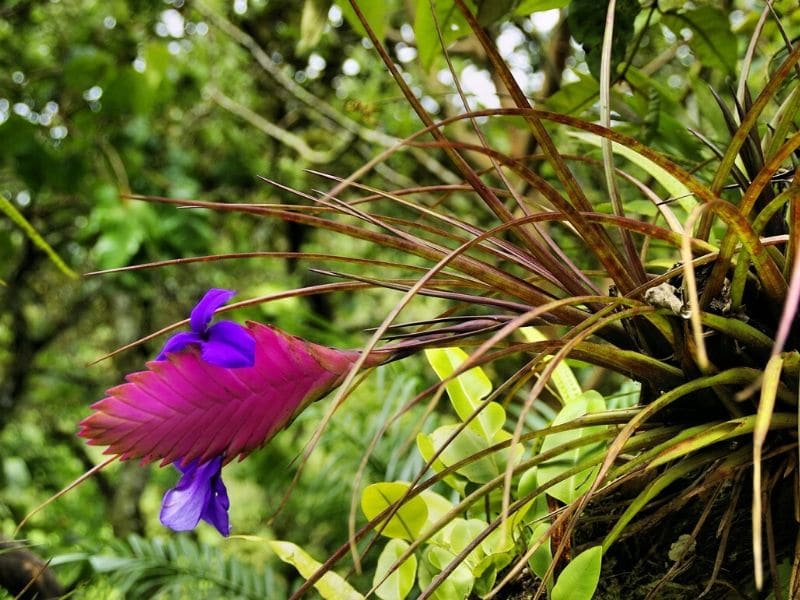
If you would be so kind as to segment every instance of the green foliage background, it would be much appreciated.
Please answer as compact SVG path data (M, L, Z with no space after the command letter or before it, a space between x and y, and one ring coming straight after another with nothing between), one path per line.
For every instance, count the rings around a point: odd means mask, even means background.
M344 177L420 125L345 9L323 2L245 1L165 2L79 0L75 2L9 0L0 9L0 190L74 271L82 273L174 258L249 251L305 251L380 258L374 250L325 232L268 220L146 203L125 197L134 194L244 203L281 203L294 197L256 178L260 175L305 192L325 185L309 168ZM74 436L76 423L105 391L155 353L158 341L86 368L95 358L182 317L206 288L214 286L236 288L243 299L328 280L308 269L321 265L273 258L200 263L68 280L10 219L0 218L0 427L0 532L8 537L25 514L101 458ZM298 584L295 572L276 561L266 545L242 539L221 540L202 526L195 536L175 536L158 525L159 495L175 481L174 472L125 464L110 468L37 515L24 533L40 556L62 558L53 565L60 580L87 598L122 597L128 589L144 595L158 588L115 578L97 557L149 557L157 564L178 564L178 555L206 556L209 572L229 581L233 569L263 574L268 597L281 597ZM233 531L294 541L320 560L345 541L352 480L365 447L384 419L434 378L422 364L411 361L381 369L337 414L279 519L270 521L294 474L292 465L325 409L314 405L263 451L225 472L233 500ZM726 129L704 82L721 88L734 70L761 9L752 2L700 2L688 13L661 1L660 11L675 13L651 24L637 46L614 48L637 92L615 98L615 109L626 118L621 130L674 157L696 157L709 153L687 130L687 123L723 139ZM578 39L559 60L552 55L556 31L534 27L530 12L567 6L568 2L509 2L501 14L482 13L492 35L505 40L523 78L545 81L530 91L553 110L587 116L597 98L598 41L579 25L601 18L594 3L573 2L571 28ZM458 111L459 100L446 73L428 0L372 3L368 17L385 39L427 107L440 118ZM354 348L365 341L362 329L378 322L397 296L372 293L280 301L237 313L237 317L261 320L321 343ZM455 180L437 150L399 152L362 182L386 189ZM417 454L399 452L422 412L411 411L391 431L370 460L367 480L408 479L422 464ZM463 38L449 2L434 2L459 73L487 75L481 49ZM179 592L215 598L216 585L180 568L164 572ZM485 131L495 148L523 151L530 141L506 122L487 123ZM752 76L762 78L783 42L770 24ZM585 172L586 192L600 210L610 209L599 175ZM647 11L642 3L628 2L622 29L642 31ZM465 197L454 197L455 211L477 224L491 221ZM790 1L774 3L796 36L800 17ZM440 304L429 299L414 304L407 318L433 316ZM176 546L160 552L157 540L177 537ZM435 415L425 425L431 432L441 416ZM576 140L561 139L566 151Z

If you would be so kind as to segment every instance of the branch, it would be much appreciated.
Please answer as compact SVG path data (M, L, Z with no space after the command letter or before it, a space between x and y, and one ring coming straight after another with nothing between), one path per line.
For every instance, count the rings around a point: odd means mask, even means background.
M313 164L326 164L335 160L351 142L353 138L352 133L346 136L332 148L324 152L311 149L302 138L276 125L265 118L227 96L215 88L208 86L205 90L206 95L217 105L243 119L264 133L296 151L306 161Z

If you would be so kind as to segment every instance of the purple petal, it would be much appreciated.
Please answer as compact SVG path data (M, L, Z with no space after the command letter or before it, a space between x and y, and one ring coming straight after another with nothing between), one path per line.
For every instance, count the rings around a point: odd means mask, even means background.
M232 290L213 288L208 290L201 300L197 304L191 312L190 319L190 324L192 331L198 334L203 334L211 320L215 311L226 303L237 293Z
M227 536L230 532L228 517L229 499L221 475L222 456L218 456L210 461L199 465L197 459L184 466L177 465L182 475L177 485L165 493L162 503L160 518L162 524L176 531L186 531L194 529L202 518L212 524L222 535Z
M168 353L178 352L183 349L188 345L194 343L202 343L203 339L198 333L190 332L182 332L176 334L169 338L162 349L157 356L155 360L160 361L166 359Z
M230 527L228 513L230 503L227 491L220 472L219 476L213 480L212 491L214 498L213 502L207 503L203 512L201 518L215 527L223 536L227 537L230 533Z
M221 321L208 328L207 339L201 346L201 356L207 362L214 365L227 368L252 367L255 361L255 340L246 328L231 321Z

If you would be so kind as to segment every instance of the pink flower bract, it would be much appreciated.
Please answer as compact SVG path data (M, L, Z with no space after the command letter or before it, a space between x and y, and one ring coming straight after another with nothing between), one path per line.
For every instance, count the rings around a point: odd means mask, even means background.
M255 340L255 361L252 367L228 368L213 365L203 360L196 346L189 346L181 352L169 354L167 360L147 362L147 370L128 375L125 383L107 391L107 396L92 406L95 412L81 422L79 435L88 439L91 445L109 446L104 453L119 455L121 459L141 458L144 463L159 460L163 466L176 461L183 466L197 459L200 464L222 455L226 463L238 456L242 458L266 442L285 426L306 406L339 385L360 354L355 351L342 351L321 346L296 338L274 328L250 321L246 326ZM370 356L365 366L374 366L387 357L382 352Z

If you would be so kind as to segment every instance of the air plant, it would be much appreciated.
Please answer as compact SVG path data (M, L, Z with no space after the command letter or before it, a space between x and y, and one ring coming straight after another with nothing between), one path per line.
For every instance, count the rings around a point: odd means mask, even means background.
M287 292L280 297L381 288L404 293L360 353L335 352L336 368L328 369L320 348L259 324L247 325L256 342L255 365L230 368L205 365L197 348L191 345L138 373L95 407L98 412L84 422L83 434L122 457L175 462L184 469L218 459L226 462L261 445L275 433L271 427L243 437L233 429L214 441L173 445L160 433L122 432L105 422L126 399L176 372L217 370L232 381L252 369L265 376L276 357L261 355L264 336L314 357L325 377L324 386L307 388L279 420L281 427L309 401L340 385L328 414L304 455L305 461L336 406L350 393L360 369L436 346L470 346L470 358L414 400L439 399L445 386L473 367L500 360L518 365L470 415L461 415L463 430L495 401L516 417L503 424L511 435L453 466L437 463L458 432L436 450L402 496L357 530L355 504L351 516L351 538L301 587L298 596L351 552L356 567L383 527L411 500L468 464L492 454L509 457L523 443L524 459L505 460L504 473L460 499L460 504L409 544L386 571L391 574L457 515L484 501L489 523L421 591L429 598L491 532L505 528L536 498L548 502L544 530L511 532L522 546L489 595L514 582L539 548L549 544L554 558L531 591L538 599L580 548L602 546L602 553L636 561L641 536L657 528L718 550L713 565L702 577L707 592L722 584L721 569L738 569L738 582L763 588L767 561L769 584L779 590L778 563L791 561L791 597L800 583L800 564L793 552L800 535L796 520L798 469L797 419L800 334L795 322L800 293L800 205L792 160L800 145L796 129L798 45L792 47L753 100L746 85L752 53L742 65L739 90L732 104L716 96L731 137L725 147L699 134L711 158L695 165L695 156L679 160L611 127L614 2L609 4L600 60L599 121L533 108L477 17L464 0L454 0L453 9L468 24L514 107L473 111L463 93L464 113L437 122L428 114L354 0L352 6L388 71L424 125L419 132L345 179L319 173L333 184L317 196L269 182L305 202L262 206L143 197L137 199L280 219L359 239L395 252L396 259L386 261L327 255L312 258L359 266L359 273L319 269L326 276L347 280ZM551 377L567 359L577 359L642 383L639 405L625 411L603 411L536 430L529 424L539 405L552 403ZM603 441L603 453L586 455L574 470L593 474L568 503L547 494L554 480L519 492L522 473L541 462L537 438L588 425L604 426L603 434L584 443ZM409 147L443 154L462 182L383 190L360 182L373 167ZM526 128L538 153L513 157L492 147L480 127L487 118ZM447 300L448 311L423 322L395 324L402 310L419 295ZM602 160L561 151L552 131L574 133L573 142L600 148ZM597 176L606 182L610 211L591 202L584 179ZM635 194L652 201L655 218L643 217L626 209L625 198ZM446 202L455 196L472 199L479 216L449 211ZM678 575L689 552L682 549L650 594ZM753 525L750 550L732 529L748 511ZM451 132L458 126L471 127L477 142L464 142ZM547 334L532 338L519 333L531 325ZM196 392L183 394L188 415ZM773 115L769 129L762 126L768 113ZM375 535L365 549L357 543ZM192 335L204 334L207 320ZM622 155L630 169L616 165ZM792 91L777 94L788 81Z

